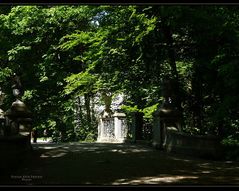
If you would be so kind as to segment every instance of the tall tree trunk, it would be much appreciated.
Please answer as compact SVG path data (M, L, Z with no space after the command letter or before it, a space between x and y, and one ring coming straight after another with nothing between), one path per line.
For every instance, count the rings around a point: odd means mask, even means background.
M173 40L172 33L170 27L167 23L167 19L162 17L162 21L161 25L162 29L165 39L167 45L168 61L169 64L171 68L171 75L173 79L174 83L174 95L172 99L174 99L174 102L177 108L181 111L182 111L181 102L182 102L180 92L180 88L179 77L178 72L176 66L176 57L174 48L173 44Z
M217 132L218 132L218 136L221 138L223 138L225 134L225 119L217 117L218 118L217 121L216 126L218 127ZM224 91L221 91L219 94L219 104L222 103L225 95ZM221 87L223 89L224 89L224 85L222 82Z
M143 128L144 118L143 120L144 113L140 112L134 112L134 116L133 114L134 120L134 126L135 130L134 128L135 134L135 140L142 140L143 138ZM141 95L135 94L133 97L134 102L139 108L143 108L144 107L146 103L145 104L145 100L144 100L139 96Z
M94 99L94 95L92 95L91 98L91 120L92 126L93 124L96 129L94 130L97 130L97 125L95 125L96 121L96 114L94 109L95 107Z
M81 99L78 95L75 99L75 119L76 123L75 126L76 124L75 129L79 128L78 129L81 127L82 119L82 112Z
M135 139L138 140L142 140L143 138L143 115L145 115L141 112L135 112L135 116L134 114L135 120L135 128L136 126L135 133Z
M86 114L87 122L89 125L90 127L91 121L91 116L90 101L90 95L88 94L86 94L84 95L85 101Z
M90 100L91 106L91 120L93 120L95 116L94 106L95 108L94 100L94 96L91 96Z
M203 106L202 93L202 86L200 70L199 66L196 66L194 70L195 70L195 72L192 81L192 95L193 93L192 112L193 116L194 126L195 127L199 129L201 134L205 133L204 132L202 121L202 110Z

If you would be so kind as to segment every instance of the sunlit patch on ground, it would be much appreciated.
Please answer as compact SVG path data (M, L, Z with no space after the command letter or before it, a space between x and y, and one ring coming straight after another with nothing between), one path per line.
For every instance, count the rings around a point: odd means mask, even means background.
M203 174L207 174L211 173L211 171L202 171Z
M208 185L217 184L221 185L232 184L239 184L238 171L239 165L235 162L205 160L189 157L182 155L169 154L144 145L128 144L85 143L46 143L44 144L33 144L33 152L25 162L21 165L17 171L14 171L13 175L38 175L44 177L41 179L33 180L27 183L42 185L52 184L59 185L63 184L66 185L72 184L77 185L153 185L202 185ZM11 179L6 175L4 181L2 178L0 182L17 184L17 180ZM24 184L27 182L21 182Z
M114 152L118 152L122 154L126 154L130 152L131 153L136 153L149 152L148 150L144 149L130 149L132 150L123 149L125 150L121 149L113 149L109 151Z
M41 154L41 156L39 157L44 158L52 158L61 157L67 154L67 151L65 150L54 150Z
M112 184L115 185L135 185L150 184L154 184L171 183L176 183L181 180L186 179L198 179L198 177L196 176L171 176L167 175L169 176L157 177L141 177L137 177L137 179L130 179L132 180L126 179L121 179L117 180Z

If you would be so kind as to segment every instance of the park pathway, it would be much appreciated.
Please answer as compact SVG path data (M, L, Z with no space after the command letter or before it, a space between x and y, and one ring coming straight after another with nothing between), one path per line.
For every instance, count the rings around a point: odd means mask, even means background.
M92 186L119 185L185 185L189 186L206 185L222 185L226 186L235 185L239 185L239 163L228 161L212 161L179 155L166 153L155 149L149 146L136 144L121 144L99 143L59 143L59 144L43 142L33 144L33 152L23 161L21 166L0 179L1 185L69 185L84 186L88 185Z

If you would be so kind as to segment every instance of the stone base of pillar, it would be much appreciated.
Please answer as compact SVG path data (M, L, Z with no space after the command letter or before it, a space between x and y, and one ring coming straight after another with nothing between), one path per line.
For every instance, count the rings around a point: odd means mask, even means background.
M104 143L102 142L111 143L124 143L126 139L128 130L126 120L126 116L124 113L120 113L116 112L112 115L112 117L105 118L104 113L106 112L103 112L103 114L100 119L99 121L98 130L98 135L97 142L99 142Z

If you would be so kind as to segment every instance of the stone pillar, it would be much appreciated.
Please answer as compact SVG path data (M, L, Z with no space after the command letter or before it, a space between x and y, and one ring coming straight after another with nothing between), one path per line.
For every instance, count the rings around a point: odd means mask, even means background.
M136 126L135 113L132 113L132 122L130 126L130 132L132 136L132 141L135 142L136 142Z
M32 118L33 116L31 112L25 104L21 100L21 98L24 92L21 85L20 78L15 74L14 74L12 82L13 83L12 88L13 94L16 99L12 104L10 108L5 112L4 116L6 119L6 125L7 133L5 133L9 136L14 135L18 135L25 136L27 139L29 147L29 149L31 144L31 140Z
M156 148L161 148L162 146L162 142L161 127L162 129L161 124L160 117L159 112L160 112L159 108L154 112L153 117L153 136L152 145Z
M111 105L112 99L111 95L107 95L109 94L105 93L106 92L102 93L102 97L104 101L105 107L105 108L101 114L100 115L98 127L98 136L97 141L100 142L113 142L115 137L114 132L114 122L113 113L111 109Z
M114 116L113 114L114 120L114 124L115 138L117 142L123 142L125 141L127 137L127 133L128 129L127 130L126 115L123 113L115 112Z
M166 146L167 136L167 128L174 128L179 131L181 131L181 114L177 107L175 105L175 99L173 80L169 78L165 78L163 81L162 86L162 95L164 98L164 100L162 104L157 110L154 114L153 136L153 145L157 148L163 148Z
M102 133L102 128L103 124L102 119L100 116L98 123L98 133L97 142L100 142L101 141Z
M100 142L113 142L115 138L114 131L114 119L111 112L109 114L108 112L104 110L101 114L99 119L98 128L98 136L97 141Z

